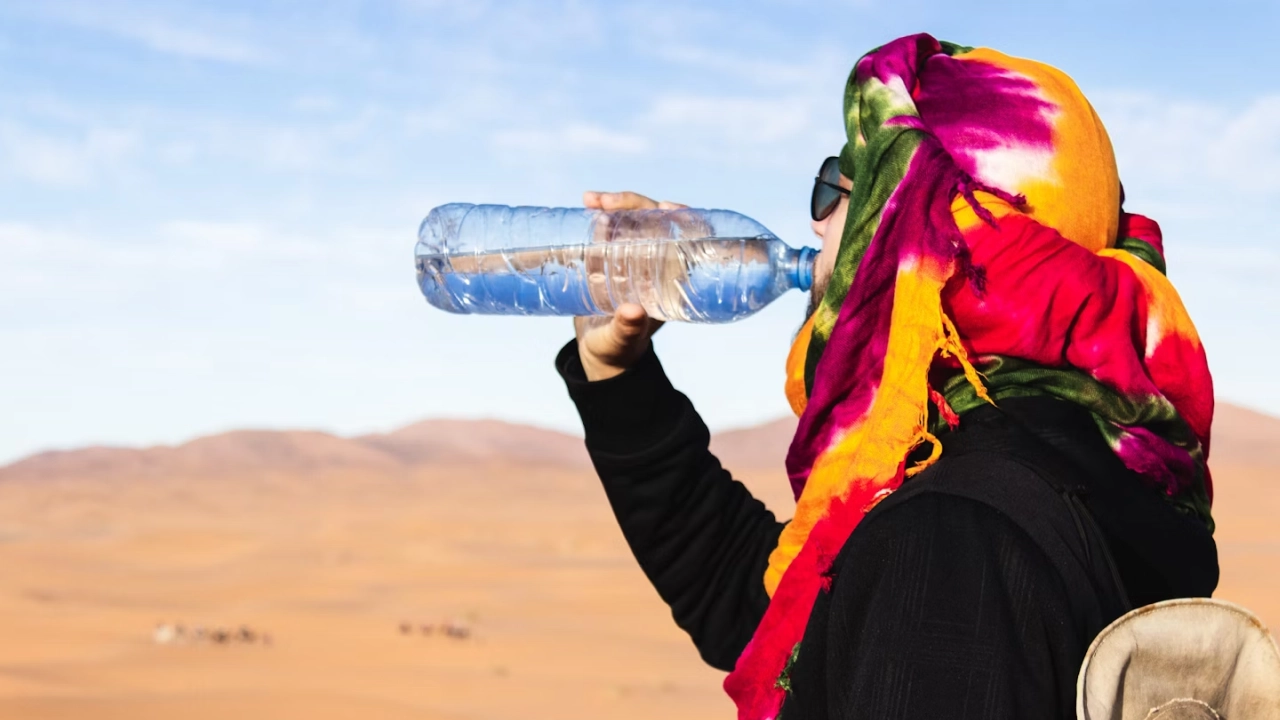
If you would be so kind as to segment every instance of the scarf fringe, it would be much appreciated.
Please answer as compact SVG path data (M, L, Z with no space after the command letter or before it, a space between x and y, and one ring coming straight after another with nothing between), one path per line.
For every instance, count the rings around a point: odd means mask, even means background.
M944 338L938 349L942 356L956 359L960 364L967 380L973 388L978 397L993 405L995 404L986 389L984 382L984 376L977 370L969 359L967 351L961 342L959 332L951 319L942 311L941 316Z

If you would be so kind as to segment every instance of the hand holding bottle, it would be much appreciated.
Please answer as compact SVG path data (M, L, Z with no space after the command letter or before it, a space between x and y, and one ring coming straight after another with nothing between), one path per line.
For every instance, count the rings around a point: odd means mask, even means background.
M619 306L613 316L575 317L574 322L580 357L588 381L604 380L621 374L643 355L649 346L651 337L661 327L662 322L649 317L642 306L633 302ZM688 206L669 202L659 202L633 192L609 193L586 191L583 196L583 205L588 208L609 211L643 209L680 209Z

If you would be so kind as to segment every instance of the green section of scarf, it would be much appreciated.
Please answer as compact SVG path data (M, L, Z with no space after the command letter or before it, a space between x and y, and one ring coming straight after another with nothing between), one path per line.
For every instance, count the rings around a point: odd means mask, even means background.
M1024 397L1053 397L1073 403L1088 410L1108 444L1114 448L1124 433L1123 426L1150 428L1177 445L1189 449L1198 465L1203 466L1202 452L1194 437L1171 403L1127 398L1082 372L1067 368L1057 369L1006 356L984 356L975 364L983 376L987 391L997 405L1004 399ZM1177 510L1200 519L1212 533L1214 526L1204 482L1196 482L1178 494L1166 497ZM940 391L954 411L960 415L986 403L960 373L946 381ZM947 431L946 422L938 419L933 421L932 431L939 435Z

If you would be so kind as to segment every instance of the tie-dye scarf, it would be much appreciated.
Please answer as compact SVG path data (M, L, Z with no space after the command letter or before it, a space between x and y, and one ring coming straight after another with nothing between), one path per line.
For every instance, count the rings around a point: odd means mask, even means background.
M986 50L961 47L920 35L899 39L859 59L844 95L848 142L841 155L841 171L853 180L849 212L830 284L820 306L798 337L788 362L788 396L801 421L786 462L798 505L770 560L764 583L773 600L725 686L745 720L777 717L814 599L829 587L829 567L860 520L878 501L940 456L937 434L976 404L1027 395L1053 396L1088 408L1118 457L1181 508L1210 524L1211 481L1205 464L1214 399L1205 356L1192 323L1164 272L1161 237L1155 222L1123 212L1119 177L1107 132L1072 79L1052 67ZM926 443L932 446L928 460L908 466L907 454Z

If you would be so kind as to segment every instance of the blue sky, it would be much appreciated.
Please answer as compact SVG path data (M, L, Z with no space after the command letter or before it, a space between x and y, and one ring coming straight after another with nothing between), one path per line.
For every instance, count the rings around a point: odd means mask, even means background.
M95 443L149 445L237 427L316 428L348 433L382 430L428 416L496 417L573 430L578 423L550 362L571 331L568 320L453 317L426 307L413 283L412 250L417 224L431 207L449 201L574 205L584 189L632 189L698 206L727 207L755 216L793 244L810 243L805 207L813 171L841 145L840 99L846 72L862 51L916 30L1043 60L1069 71L1093 100L1113 136L1132 211L1150 213L1164 225L1171 272L1205 338L1220 398L1274 412L1280 405L1280 321L1280 56L1274 46L1280 3L945 3L920 0L749 0L695 3L443 0L194 2L5 0L0 9L0 463L42 449ZM725 327L667 326L656 341L669 372L717 429L783 415L781 365L805 302L795 293L752 319Z

